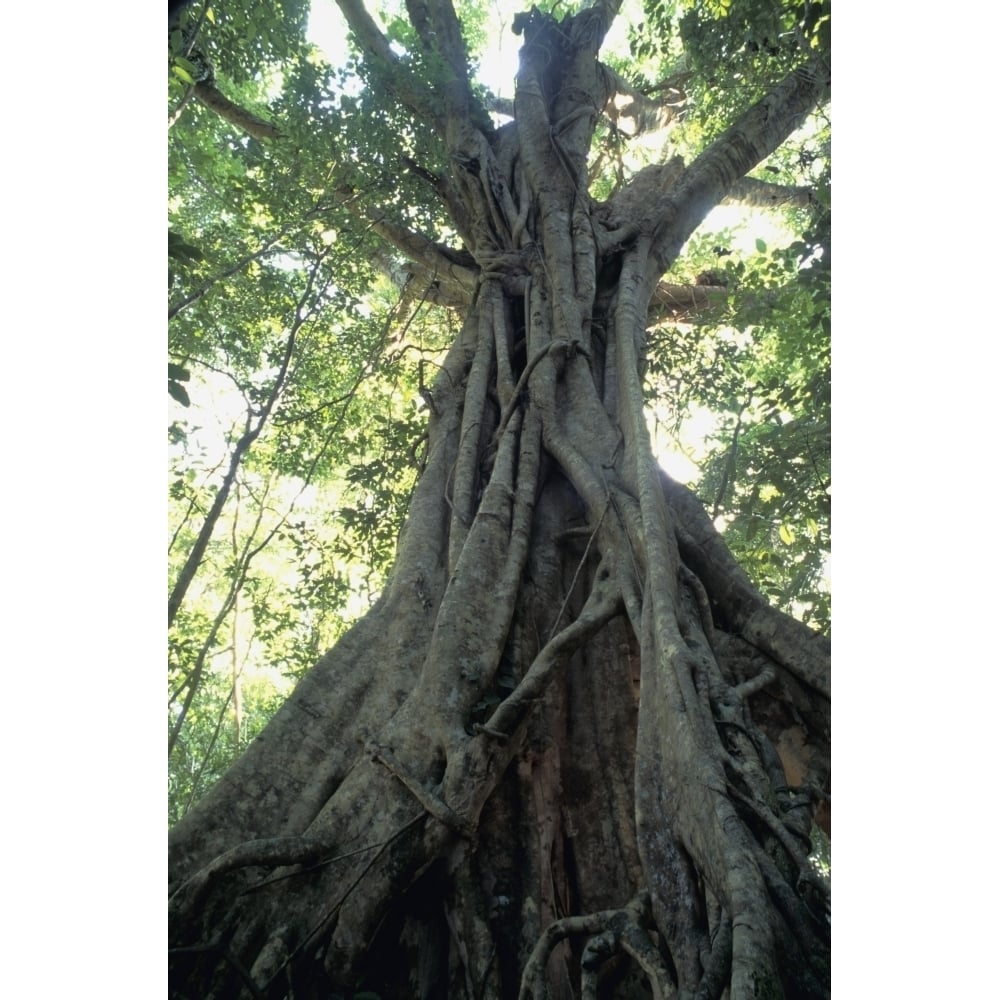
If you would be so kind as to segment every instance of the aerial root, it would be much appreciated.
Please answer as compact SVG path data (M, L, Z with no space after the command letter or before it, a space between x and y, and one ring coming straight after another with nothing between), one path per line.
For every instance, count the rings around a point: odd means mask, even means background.
M321 840L296 837L280 837L251 841L233 848L194 875L172 895L169 909L173 919L192 909L203 900L208 890L222 874L248 867L276 868L297 866L297 872L275 875L243 892L263 888L280 879L342 860L373 852L355 879L346 885L338 898L295 946L291 947L283 927L269 935L267 942L262 946L252 967L248 970L227 946L225 934L220 934L210 941L170 947L169 954L217 954L231 966L254 997L266 997L278 976L327 932L345 900L362 881L392 843L425 818L423 809L384 840L329 857L331 844Z
M828 934L830 921L830 893L820 878L804 870L799 877L797 891L787 884L774 862L758 844L754 850L754 856L763 876L768 893L790 933L785 939L785 945L788 950L790 966L795 968L800 982L808 986L808 995L823 995L825 991L822 983L829 983L828 953L817 947L817 930L825 927Z
M766 850L758 844L753 846L754 857L760 869L769 895L807 957L812 959L816 928L830 923L830 890L820 876L807 867L799 873L795 888L790 885Z
M718 909L718 922L708 950L701 955L702 974L696 995L696 1000L721 997L729 982L732 964L733 933L731 920L727 911L723 908Z
M795 864L799 873L809 867L808 856L811 850L811 842L796 831L789 830L771 810L746 796L734 787L730 785L730 794L749 809L763 822L779 841Z
M295 837L276 837L254 840L238 845L220 856L194 874L171 895L168 906L168 913L173 917L198 906L213 883L224 874L247 867L260 867L275 868L293 865L309 865L318 861L329 847L325 841L313 838Z
M522 975L518 1000L543 1000L547 997L545 971L549 957L560 942L571 935L589 935L581 957L582 996L587 1000L596 1000L598 973L602 965L617 953L625 953L634 959L649 979L655 1000L670 1000L676 992L672 978L647 928L653 926L649 895L644 890L622 908L563 918L555 921L544 931L532 951Z
M752 695L768 686L778 678L773 666L766 666L757 675L733 687L733 693L739 699L744 701Z
M685 583L690 587L695 599L703 632L712 652L717 654L714 624L710 601L706 590L700 578L682 562L678 563L681 579Z
M420 783L387 749L380 747L373 747L369 750L372 759L383 765L417 800L425 811L463 839L470 840L474 837L475 828L441 799L429 792Z

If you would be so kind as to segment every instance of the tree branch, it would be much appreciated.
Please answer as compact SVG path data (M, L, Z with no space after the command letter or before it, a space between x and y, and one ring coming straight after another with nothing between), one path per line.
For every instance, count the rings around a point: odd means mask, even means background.
M811 188L803 186L795 187L773 183L750 177L743 177L731 185L722 201L723 204L738 203L752 207L767 208L787 207L808 208L814 204L815 196Z
M600 63L607 81L611 86L612 92L604 108L604 115L613 126L629 138L664 128L678 117L680 107L686 98L684 92L674 85L676 77L652 89L648 92L635 88L620 74L605 63ZM513 99L491 95L487 99L487 108L490 112L511 118L515 118L515 104ZM629 131L622 130L620 124L622 119L633 121L633 128ZM666 92L666 96L654 99L649 93ZM617 102L619 97L627 97L629 102Z
M307 284L296 306L296 314L286 341L283 357L269 393L262 406L256 411L248 410L244 430L230 458L229 466L204 523L171 591L168 601L168 626L172 625L184 599L187 590L201 564L210 539L227 500L243 458L262 432L284 388L299 331L311 313L311 309L304 312L308 298L312 291L323 257L321 255L308 277Z
M372 230L412 260L422 265L429 271L444 278L457 285L471 296L477 285L478 267L464 265L457 260L458 253L447 245L435 242L420 234L383 218L369 221Z
M268 253L300 223L283 227L277 234L265 241L259 249L242 257L229 267L205 281L197 290L191 293L168 308L168 321L173 318L186 308L199 300L218 283L232 276L255 261L261 259Z
M620 119L627 119L633 122L632 130L626 132L629 138L664 128L678 116L677 107L685 101L683 92L668 90L664 98L654 99L634 87L616 71L602 63L604 70L613 86L614 90L605 108L605 115L621 132ZM620 97L629 98L628 102L618 102Z
M729 290L723 285L685 285L660 282L655 289L650 302L650 310L647 321L650 326L671 320L678 321L688 321L721 311L728 304Z
M439 132L444 132L444 117L440 111L440 102L435 100L430 88L418 82L407 66L403 65L391 47L389 41L378 27L361 0L336 0L359 46L373 67L384 79L388 88L417 118L433 122Z
M808 114L829 91L829 77L816 63L795 69L760 101L746 112L685 171L663 205L654 234L650 263L657 276L664 273L678 256L683 245L712 208L719 203L738 180L781 145L803 122Z
M253 137L262 140L273 140L279 138L281 134L277 127L231 101L212 83L202 82L195 85L194 96L204 105L218 114L222 118Z
M450 147L455 148L454 139L471 123L485 134L492 131L491 123L484 107L473 93L469 73L469 59L459 20L450 0L407 0L406 5L412 23L426 52L438 56L449 68L451 76L441 87L445 100Z

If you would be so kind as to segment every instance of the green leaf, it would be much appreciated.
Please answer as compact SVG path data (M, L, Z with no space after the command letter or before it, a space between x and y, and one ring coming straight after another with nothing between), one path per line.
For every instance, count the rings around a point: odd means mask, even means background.
M767 247L765 241L758 237L755 241L755 245L758 252L762 253L766 252Z
M168 361L168 379L182 382L190 380L190 371L184 367Z
M168 380L168 392L170 396L182 405L186 407L190 406L190 399L184 386L179 382L172 380Z
M189 72L183 67L176 62L171 68L172 72L183 82L189 85L195 85L195 80Z
M795 536L793 530L785 524L780 524L778 531L780 539L787 545L792 545L795 540Z

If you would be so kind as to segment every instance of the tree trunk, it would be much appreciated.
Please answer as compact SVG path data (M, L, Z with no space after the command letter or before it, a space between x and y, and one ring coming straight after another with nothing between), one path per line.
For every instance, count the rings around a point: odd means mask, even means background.
M389 582L376 607L306 677L243 757L172 831L170 840L171 994L176 997L327 997L364 989L384 998L653 997L825 997L829 995L828 895L808 862L812 816L829 783L829 651L824 639L768 606L735 563L696 498L657 469L644 423L641 379L647 311L656 283L700 220L731 184L788 136L826 87L808 67L789 77L687 169L679 161L646 170L608 204L588 198L586 158L597 114L613 85L595 58L612 10L599 6L560 22L537 13L526 21L513 124L485 134L455 110L466 99L459 81L446 94L445 131L454 166L448 202L479 274L472 305L433 389L429 450ZM448 40L447 18L419 24L416 30ZM794 766L784 769L778 749L795 744Z

